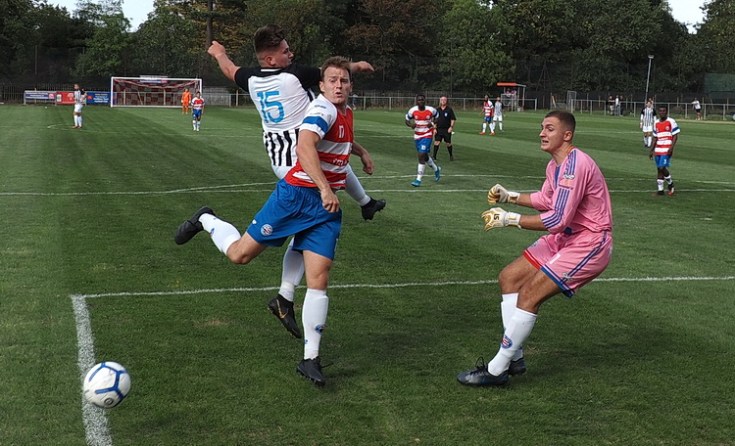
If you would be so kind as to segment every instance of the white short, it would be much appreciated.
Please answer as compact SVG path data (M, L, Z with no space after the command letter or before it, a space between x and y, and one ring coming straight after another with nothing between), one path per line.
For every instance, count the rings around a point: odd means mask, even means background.
M647 133L652 133L653 131L653 126L643 126L642 128L642 132Z
M83 104L75 103L74 106L74 113L80 113L82 112Z
M496 115L493 117L493 121L498 122L502 122L503 120L503 116L501 115Z

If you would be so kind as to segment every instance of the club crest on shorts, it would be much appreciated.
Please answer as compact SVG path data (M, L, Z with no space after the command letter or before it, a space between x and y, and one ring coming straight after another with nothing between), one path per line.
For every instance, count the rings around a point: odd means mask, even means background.
M263 236L270 236L273 232L273 228L272 226L268 224L264 224L261 228L260 231Z

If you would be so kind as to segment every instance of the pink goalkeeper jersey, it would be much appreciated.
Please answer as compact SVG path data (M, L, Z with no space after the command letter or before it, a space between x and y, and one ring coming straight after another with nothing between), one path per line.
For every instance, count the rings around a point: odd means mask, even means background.
M546 169L546 179L541 190L530 195L532 206L541 212L541 218L544 225L550 233L560 233L575 234L583 231L600 232L612 230L612 215L611 200L604 176L592 158L575 146L559 166L551 159Z

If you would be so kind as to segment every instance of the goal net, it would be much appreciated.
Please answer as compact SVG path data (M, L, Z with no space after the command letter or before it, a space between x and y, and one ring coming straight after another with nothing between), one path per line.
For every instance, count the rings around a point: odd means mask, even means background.
M171 78L159 76L119 77L112 76L110 87L110 107L180 107L182 94L187 87L193 96L195 92L202 90L202 80L194 78Z

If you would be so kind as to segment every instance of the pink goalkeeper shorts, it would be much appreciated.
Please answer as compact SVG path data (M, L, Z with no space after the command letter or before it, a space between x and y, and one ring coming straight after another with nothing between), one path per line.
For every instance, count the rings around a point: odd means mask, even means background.
M558 285L564 295L569 297L573 296L577 289L590 282L604 271L609 263L612 253L612 234L608 232L595 233L586 231L577 234L567 235L562 233L556 234L548 234L542 237L524 251L524 257L535 267L543 272Z

